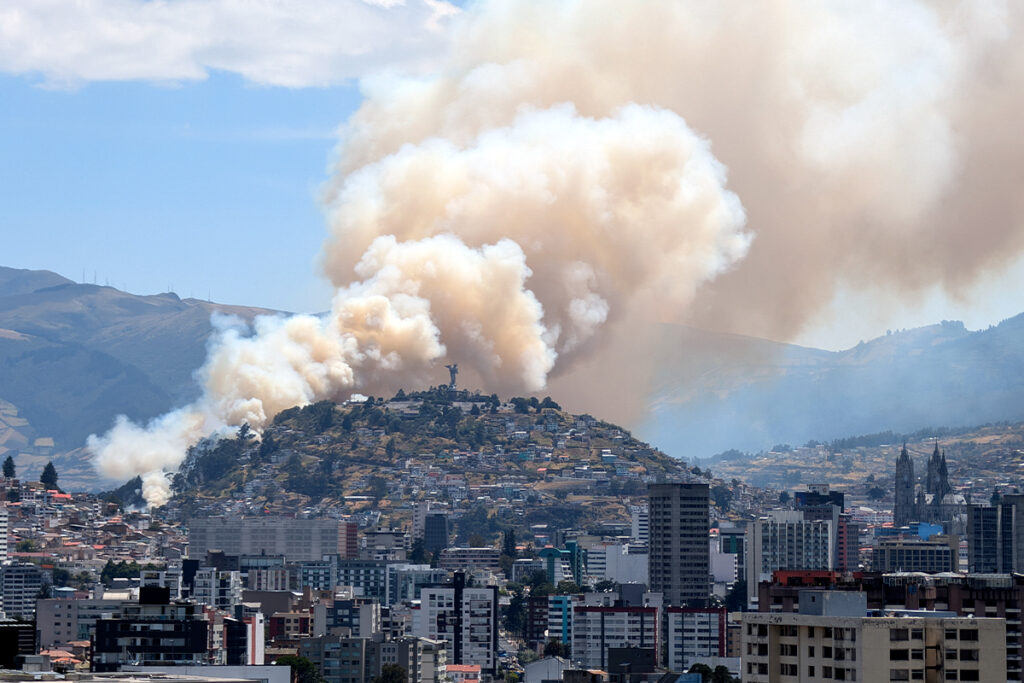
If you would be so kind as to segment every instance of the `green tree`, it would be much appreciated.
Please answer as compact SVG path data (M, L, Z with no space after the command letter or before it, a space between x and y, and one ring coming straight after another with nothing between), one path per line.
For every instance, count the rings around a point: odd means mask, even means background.
M381 669L381 674L373 679L373 683L406 683L407 679L407 673L405 669L399 665L395 664L384 664Z
M72 579L71 573L67 570L59 567L54 567L52 574L54 587L65 587L69 585Z
M505 627L508 632L516 636L522 636L525 628L526 618L526 602L520 586L520 590L514 592L505 611Z
M691 666L688 673L696 673L700 674L704 683L710 683L713 672L711 668L705 664L701 663L698 663Z
M274 665L291 666L291 683L325 683L321 673L313 663L305 657L293 655L285 655L276 658Z
M516 537L513 529L509 529L504 532L503 539L503 554L514 558L517 556L516 547Z
M557 594L575 594L581 592L580 587L574 581L568 580L561 580L556 587Z
M781 504L786 504L790 501L791 497L788 491L782 491L779 495L778 499Z
M13 479L16 475L16 471L15 464L13 460L12 456L8 455L3 464L3 476L8 479Z
M51 460L44 468L40 477L40 482L44 484L47 489L58 489L57 483L58 481L58 474Z
M868 497L872 500L878 501L883 499L885 495L885 490L878 486L874 486L867 491Z
M745 610L747 599L747 582L741 579L735 582L726 595L725 600L725 606L727 610L731 612L736 611L741 611Z
M551 638L545 643L543 653L545 657L557 657L568 658L571 654L569 644L562 641L556 638Z
M413 542L410 550L409 561L414 564L424 564L428 563L427 552L426 554L423 538L416 538Z

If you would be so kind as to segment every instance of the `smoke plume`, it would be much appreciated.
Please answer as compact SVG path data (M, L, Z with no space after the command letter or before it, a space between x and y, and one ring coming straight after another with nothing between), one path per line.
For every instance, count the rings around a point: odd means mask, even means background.
M321 256L324 272L339 289L328 316L259 319L251 331L225 326L215 337L201 376L205 393L197 403L143 428L124 421L89 443L103 472L118 476L174 469L194 436L246 422L258 429L280 409L316 400L428 383L444 359L458 362L487 391L539 390L554 376L575 398L606 401L612 396L634 408L644 405L642 378L657 358L625 360L620 354L644 334L643 321L669 321L781 339L791 338L830 301L837 287L881 287L910 297L938 284L955 293L984 272L1008 263L1022 248L1024 145L1013 121L1024 79L1024 54L1016 49L1024 12L1019 4L891 2L623 3L610 0L498 1L473 5L452 29L450 57L435 77L363 79L364 103L346 124L325 196L330 234ZM147 499L159 503L161 476L153 474Z

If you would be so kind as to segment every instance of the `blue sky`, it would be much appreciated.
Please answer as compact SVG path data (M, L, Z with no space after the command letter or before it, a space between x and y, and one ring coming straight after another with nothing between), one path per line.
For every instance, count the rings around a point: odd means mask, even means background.
M170 86L140 82L87 84L72 90L43 89L26 77L0 76L0 159L0 226L4 235L4 266L51 269L75 280L99 281L140 293L162 292L172 286L181 295L290 310L314 310L325 306L329 290L317 276L314 261L325 230L316 195L326 175L339 126L360 102L355 85L298 89L253 85L232 74L216 74L207 80Z

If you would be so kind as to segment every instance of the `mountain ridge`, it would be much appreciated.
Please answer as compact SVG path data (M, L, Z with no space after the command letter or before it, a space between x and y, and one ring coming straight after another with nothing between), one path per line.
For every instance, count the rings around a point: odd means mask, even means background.
M906 432L928 426L958 426L1024 418L1024 368L1024 317L1023 313L983 330L971 331L955 320L892 333L838 352L739 335L717 333L679 325L658 324L623 348L623 357L664 359L633 385L646 386L646 408L638 418L626 420L614 414L609 404L622 389L617 376L601 367L606 383L597 391L572 391L572 373L552 380L549 391L575 412L607 415L671 455L689 458L707 456L732 448L759 450L780 442L796 443L887 430ZM142 422L197 397L194 375L205 359L214 313L250 320L257 315L281 315L270 309L219 304L172 294L137 295L100 285L76 283L54 272L0 267L0 397L20 410L16 427L0 425L0 457L11 450L27 461L60 454L69 466L82 458L84 437L108 429L117 413ZM87 465L77 468L83 485L94 486ZM53 447L34 447L37 437L53 437ZM633 373L629 363L623 363L619 373ZM573 372L591 372L584 362Z

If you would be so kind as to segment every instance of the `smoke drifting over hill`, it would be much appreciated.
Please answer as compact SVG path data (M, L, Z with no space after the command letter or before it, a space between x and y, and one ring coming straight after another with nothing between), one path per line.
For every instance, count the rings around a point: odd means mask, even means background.
M435 78L364 80L365 103L346 125L334 176L326 189L330 234L322 254L323 270L339 289L328 316L261 319L251 331L222 327L200 376L205 391L200 401L145 428L122 421L106 436L89 439L101 470L116 477L148 472L146 499L158 504L167 496L160 471L174 469L195 437L246 421L258 428L279 409L310 401L422 384L444 358L459 362L488 391L539 390L554 375L571 373L581 359L597 369L625 360L610 354L647 319L686 323L789 339L830 300L837 286L884 286L909 295L938 284L954 291L1020 252L1022 196L1015 186L1024 170L1024 151L1013 118L1024 78L1024 56L1015 48L1024 9L1001 3L926 4L920 3L628 3L594 2L485 2L470 8L451 36L451 56ZM621 386L617 394L642 405L643 387ZM599 378L571 376L576 391L588 392Z

